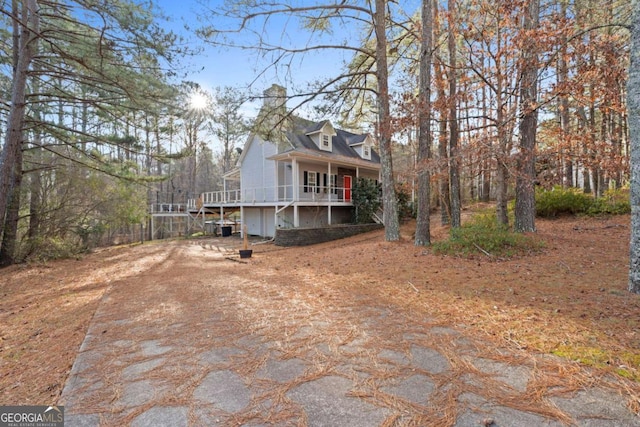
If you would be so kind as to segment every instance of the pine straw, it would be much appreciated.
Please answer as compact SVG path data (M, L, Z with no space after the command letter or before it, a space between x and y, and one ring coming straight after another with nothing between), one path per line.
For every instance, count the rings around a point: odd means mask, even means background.
M640 312L638 298L617 292L624 286L620 269L623 252L614 245L629 229L601 228L608 225L593 220L579 223L580 229L593 228L591 235L573 230L574 223L544 223L540 233L549 247L546 254L501 263L431 256L428 249L414 247L409 239L411 224L403 228L404 240L398 243L383 243L380 232L308 248L281 249L268 244L254 247L254 257L246 264L232 263L224 258L237 258L234 251L204 240L142 247L91 256L82 268L74 261L58 263L46 273L46 267L11 270L0 286L7 298L0 314L10 327L3 335L14 339L30 329L38 315L53 325L79 330L75 340L46 340L41 348L59 354L68 370L92 311L110 286L111 291L95 317L105 328L99 339L112 354L95 362L89 372L100 377L101 385L86 383L82 403L83 413L102 413L105 425L126 424L154 405L187 406L193 425L209 417L224 425L269 423L277 425L308 425L305 413L289 394L301 385L328 376L339 376L353 382L349 395L388 411L383 425L452 426L462 410L460 398L475 394L492 406L506 406L569 423L572 419L553 404L550 398L570 395L595 384L628 395L630 410L639 411L639 383L614 375L623 354L639 354L632 343ZM248 407L237 415L203 408L191 399L195 389L210 372L227 369L237 373L255 392ZM164 356L143 355L138 344L149 339L171 347L171 358L140 376L157 387L156 397L130 409L119 404L125 390L123 368ZM2 394L5 401L42 404L43 391L33 392L13 382L20 363L28 359L3 343ZM380 357L381 351L390 350L411 360L413 346L436 350L447 358L449 369L441 373L410 369L399 360ZM548 354L562 346L598 346L614 363L594 368ZM476 367L477 357L512 367L524 367L533 374L522 391L507 386L496 376ZM422 404L394 395L386 388L420 373L435 385ZM303 360L308 369L292 381L281 382L261 377L268 360L292 360ZM23 376L47 370L55 360L35 354ZM66 291L68 300L85 311L60 312L57 321L50 316ZM214 348L230 348L227 361L203 363L202 355ZM32 317L27 328L8 314L27 299L24 310ZM49 294L34 286L34 278L45 276L64 282L59 288L48 283ZM14 284L26 276L32 276L23 289ZM599 307L608 307L609 317L600 318ZM487 407L474 407L480 420Z
M20 265L2 269L0 276L0 374L0 404L52 404L57 401L80 344L99 302L109 287L110 281L128 276L146 268L145 264L168 255L164 249L150 247L146 257L139 260L128 260L130 254L117 248L102 251L86 261L67 260L46 264ZM130 261L128 269L121 268L121 262Z

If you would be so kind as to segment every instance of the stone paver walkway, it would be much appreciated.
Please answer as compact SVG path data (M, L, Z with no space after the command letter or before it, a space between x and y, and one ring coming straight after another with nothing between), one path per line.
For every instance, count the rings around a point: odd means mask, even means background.
M488 348L458 330L382 306L358 296L335 295L314 307L278 292L279 284L257 275L252 281L234 274L249 266L230 261L224 249L196 246L178 264L163 263L132 282L114 284L96 312L60 400L65 406L66 426L246 426L289 425L365 427L387 425L423 425L467 427L490 426L640 426L640 419L626 408L626 396L588 380L567 381L567 371L573 367L556 360ZM203 266L203 260L208 264L199 277L190 276L189 282L173 283L162 272L176 268L191 269Z

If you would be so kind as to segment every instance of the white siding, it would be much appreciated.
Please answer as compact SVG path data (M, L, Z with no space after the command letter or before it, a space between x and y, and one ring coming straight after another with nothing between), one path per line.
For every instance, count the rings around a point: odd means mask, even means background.
M263 231L262 235L266 237L274 237L276 228L275 225L275 208L262 208L263 224Z
M257 235L265 237L273 237L275 234L275 208L264 207L266 208L244 208L244 223L247 227L247 233L251 235Z
M243 219L244 223L247 227L247 233L251 235L262 235L261 231L262 229L262 221L259 208L244 208L244 215Z
M278 169L278 195L279 201L289 201L293 200L293 178L292 167L291 163L282 162L278 162L277 171Z
M267 157L277 154L277 146L270 142L262 141L259 137L255 137L245 149L248 150L244 155L240 169L241 171L242 195L243 201L250 202L266 202L275 201L276 197L276 162L272 160L267 160Z
M333 174L337 174L337 167L333 166L330 174L328 174L328 165L299 163L298 171L299 193L299 200L306 201L328 201L330 196L332 201L337 201L337 196L329 191L329 187L331 183L330 175ZM319 191L313 191L308 185L305 193L304 176L304 172L315 173L319 173L319 179L317 179L316 185L319 189ZM325 184L325 175L327 175L326 180L326 187Z

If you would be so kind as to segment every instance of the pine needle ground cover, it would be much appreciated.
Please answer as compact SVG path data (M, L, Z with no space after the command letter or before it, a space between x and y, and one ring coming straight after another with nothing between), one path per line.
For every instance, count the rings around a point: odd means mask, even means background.
M247 279L227 285L229 312L238 322L223 325L231 333L241 326L247 334L255 330L275 341L298 334L303 338L282 349L297 354L320 337L311 329L322 326L322 337L340 345L365 326L357 326L358 312L366 313L374 305L412 320L408 327L416 329L422 324L456 329L485 343L487 356L498 361L505 347L523 355L547 355L556 367L554 379L543 375L534 388L562 378L564 383L580 388L581 381L605 381L629 396L630 407L639 407L640 297L627 293L629 216L591 218L564 217L556 220L537 220L537 238L545 242L544 247L534 253L501 260L481 254L470 258L434 254L431 248L415 247L411 238L415 224L404 224L401 242L385 243L382 231L304 248L280 248L269 244L255 245L253 258L241 263L236 254L242 243L239 239L170 241L102 250L80 259L11 267L0 273L0 401L23 404L53 403L57 400L89 324L102 299L115 289L123 296L122 313L110 313L114 318L127 315L127 306L148 304L148 315L158 319L175 314L177 307L193 305L196 309L180 311L180 322L190 324L198 332L200 305L222 303L212 297L203 278L228 270ZM221 244L238 246L229 250L229 256L215 263L190 247L211 250ZM159 278L172 285L155 299L145 299ZM467 366L444 340L441 345L458 369ZM445 241L451 232L447 227L433 227L433 241ZM239 367L253 371L259 369L260 359L244 361ZM393 346L393 335L370 352ZM313 315L328 319L323 326L309 320ZM517 364L523 360L500 360ZM199 289L191 295L187 289Z

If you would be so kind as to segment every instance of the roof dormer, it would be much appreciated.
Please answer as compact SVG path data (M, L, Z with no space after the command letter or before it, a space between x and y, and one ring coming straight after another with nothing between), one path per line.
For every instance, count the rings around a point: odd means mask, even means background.
M309 136L320 150L331 152L333 148L333 142L332 144L333 137L337 135L335 130L329 121L324 122L319 124L318 128L311 131L305 135Z
M358 135L359 138L349 144L356 152L361 158L367 160L371 160L371 155L373 143L372 138L368 135Z

